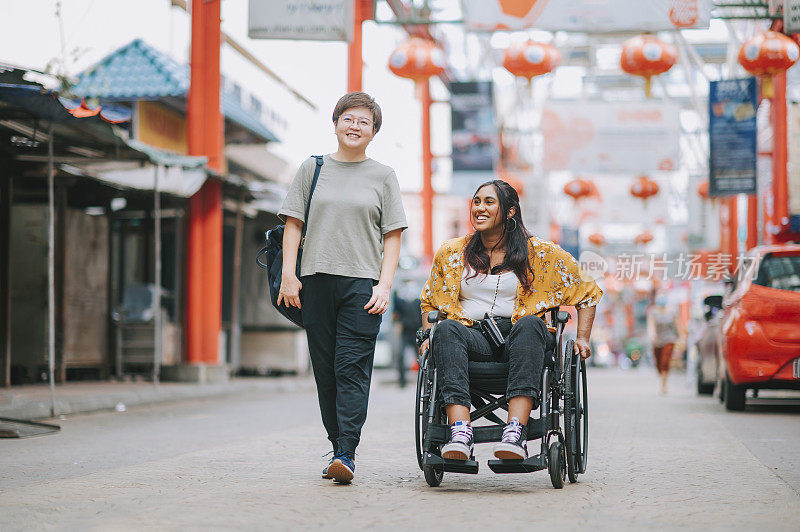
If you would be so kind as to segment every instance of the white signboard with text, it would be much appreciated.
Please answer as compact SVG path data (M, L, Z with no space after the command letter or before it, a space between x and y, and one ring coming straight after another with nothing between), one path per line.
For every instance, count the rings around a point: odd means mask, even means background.
M657 102L590 102L567 101L548 103L543 112L541 129L544 137L544 171L565 170L584 172L628 172L676 171L679 163L680 109L677 104Z
M353 0L249 0L248 37L255 39L281 39L302 40L351 41L354 21L353 16Z
M570 31L594 33L602 33L656 31L690 28L696 29L710 27L712 0L496 0L462 0L462 7L465 23L470 29L482 31L507 30L519 30L530 28L552 31Z

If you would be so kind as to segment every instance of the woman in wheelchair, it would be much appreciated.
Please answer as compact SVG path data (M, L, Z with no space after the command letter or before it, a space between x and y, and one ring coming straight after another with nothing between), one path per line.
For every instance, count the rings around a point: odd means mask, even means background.
M589 340L596 306L603 292L592 279L581 277L578 264L570 254L555 244L530 235L523 224L518 194L507 182L496 180L481 184L472 198L470 217L475 230L473 234L446 242L437 251L429 278L421 294L421 309L425 317L431 310L447 316L434 330L432 353L438 373L439 388L451 429L450 441L441 448L443 459L468 460L472 456L473 438L470 422L469 361L497 361L509 363L506 397L508 404L508 419L500 442L494 446L494 455L500 459L527 459L526 426L532 409L538 406L545 353L554 350L555 337L543 320L547 309L564 305L578 308L578 322L575 352L585 359L591 355ZM430 346L427 339L420 348L421 353ZM432 325L423 318L425 330Z

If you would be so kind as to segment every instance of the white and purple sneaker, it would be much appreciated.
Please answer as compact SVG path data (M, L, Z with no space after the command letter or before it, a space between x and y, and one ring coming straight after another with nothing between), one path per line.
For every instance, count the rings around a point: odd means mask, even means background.
M457 460L467 460L472 456L473 444L473 431L471 425L466 421L458 421L451 425L451 440L442 447L442 457L446 459Z
M494 456L499 459L506 460L525 460L528 456L526 445L527 436L526 426L520 424L518 418L512 417L504 428L503 433L502 440L494 445Z

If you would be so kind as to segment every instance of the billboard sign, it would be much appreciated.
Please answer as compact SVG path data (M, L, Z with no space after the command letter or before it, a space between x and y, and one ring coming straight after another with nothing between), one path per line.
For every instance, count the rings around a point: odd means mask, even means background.
M449 85L450 92L452 139L452 162L453 166L451 192L458 195L471 195L479 184L494 178L494 166L497 155L496 144L497 132L493 100L493 87L491 81L474 81L472 82L454 82Z
M278 2L270 0L249 0L248 29L248 37L256 39L320 40L325 41L350 41L352 37L353 21L353 0L285 0Z
M757 130L756 120L757 96L756 78L751 77L742 79L733 79L710 82L709 97L709 136L710 146L709 169L709 195L715 197L739 194L756 194Z
M710 27L712 0L651 0L636 2L629 0L572 0L568 2L556 0L462 0L462 9L466 26L472 30L483 31L508 30L514 31L530 28L552 31L570 31L594 33L605 33L655 31L662 31L688 28L697 29Z
M678 104L659 102L645 102L633 103L566 101L549 103L543 111L541 127L544 138L544 171L565 170L581 172L644 172L677 170L679 162L679 137L680 133L679 110Z

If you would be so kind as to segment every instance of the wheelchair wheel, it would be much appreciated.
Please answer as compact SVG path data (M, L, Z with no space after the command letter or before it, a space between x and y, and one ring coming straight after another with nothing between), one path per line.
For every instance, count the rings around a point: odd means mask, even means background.
M564 449L562 443L559 441L555 441L550 444L548 452L548 469L553 487L557 489L561 489L564 487L566 475L566 463Z
M435 470L430 467L424 467L423 471L425 479L428 485L432 487L437 487L441 484L443 477L444 472Z
M425 388L424 383L426 374L425 369L421 367L417 373L416 399L415 420L415 438L417 459L419 468L423 471L422 450L425 432L424 431L424 425L426 422L425 415L427 408L426 401L424 401L422 396Z
M445 472L441 470L436 470L428 466L423 466L423 471L425 479L428 485L432 487L438 487L441 483ZM441 424L443 415L440 409L436 409L433 419L434 423ZM437 449L437 454L440 454ZM427 424L427 421L423 422Z
M577 481L577 475L585 472L586 466L586 450L588 443L588 422L587 399L586 364L579 356L574 354L566 358L569 362L565 371L565 411L564 428L568 479L573 483ZM567 353L571 353L574 343L570 340L567 344Z

